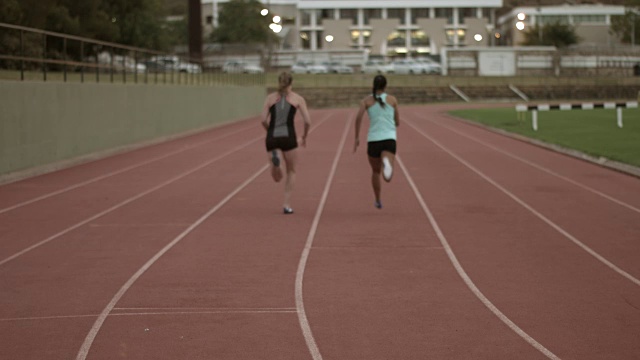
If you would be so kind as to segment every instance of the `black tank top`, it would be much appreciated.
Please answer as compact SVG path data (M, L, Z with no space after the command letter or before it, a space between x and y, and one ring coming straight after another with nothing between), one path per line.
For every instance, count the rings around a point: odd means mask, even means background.
M294 120L297 109L286 100L286 96L281 96L281 98L274 104L270 108L270 122L267 135L273 137L291 137L295 138L295 133Z

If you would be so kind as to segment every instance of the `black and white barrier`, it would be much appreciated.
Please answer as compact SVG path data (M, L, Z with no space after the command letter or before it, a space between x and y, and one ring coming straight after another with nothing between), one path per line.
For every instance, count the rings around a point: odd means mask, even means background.
M516 110L518 113L530 111L532 112L532 125L534 130L537 131L538 127L537 121L538 117L538 111L563 110L581 110L604 109L616 109L617 113L617 121L618 127L623 128L622 113L622 108L638 108L638 102L605 102L603 103L593 103L571 104L565 104L551 105L547 104L529 105L522 104L516 105Z

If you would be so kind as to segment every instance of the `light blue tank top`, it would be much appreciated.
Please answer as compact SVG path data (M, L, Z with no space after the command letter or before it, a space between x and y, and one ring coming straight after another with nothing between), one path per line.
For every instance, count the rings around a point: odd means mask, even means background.
M396 140L396 129L394 117L395 109L386 102L387 94L384 93L379 96L385 104L383 108L376 100L376 103L367 109L370 121L370 123L367 140L369 142L387 140Z

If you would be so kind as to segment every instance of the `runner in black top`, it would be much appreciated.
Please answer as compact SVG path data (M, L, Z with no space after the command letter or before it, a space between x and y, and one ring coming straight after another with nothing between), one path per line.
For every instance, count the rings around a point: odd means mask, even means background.
M293 213L290 202L291 194L294 188L297 159L297 151L298 141L296 135L294 120L298 109L304 121L304 133L300 140L301 146L306 146L306 139L310 126L310 116L304 98L291 90L292 76L288 72L284 72L279 75L279 90L268 95L265 101L262 118L262 123L267 132L265 143L271 166L271 173L274 181L279 182L283 176L280 164L280 155L284 160L286 167L286 176L284 196L284 213L289 214Z

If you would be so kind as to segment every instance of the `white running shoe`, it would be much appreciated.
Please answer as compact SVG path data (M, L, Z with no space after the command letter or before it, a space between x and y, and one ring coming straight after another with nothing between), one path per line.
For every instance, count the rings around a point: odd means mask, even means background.
M393 168L390 163L389 159L385 157L382 158L383 168L383 176L386 181L390 181L392 177L393 173Z

